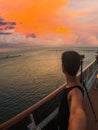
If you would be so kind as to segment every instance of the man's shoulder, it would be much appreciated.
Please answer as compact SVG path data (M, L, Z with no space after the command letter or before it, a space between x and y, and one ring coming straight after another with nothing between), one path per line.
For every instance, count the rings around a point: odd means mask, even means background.
M68 93L76 94L80 94L80 92L83 96L84 94L84 92L83 87L82 87L78 85L74 85L76 86L72 86L68 88L66 89L68 89Z
M70 90L68 94L68 99L72 99L70 98L75 97L81 99L83 98L84 94L83 88L81 86L78 86L74 87L72 90L71 88L71 92Z

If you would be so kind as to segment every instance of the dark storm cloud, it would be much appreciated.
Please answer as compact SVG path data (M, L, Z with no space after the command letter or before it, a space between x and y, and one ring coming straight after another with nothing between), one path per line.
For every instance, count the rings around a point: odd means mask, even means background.
M16 22L8 22L0 21L0 26L8 25L12 25L15 26L16 24Z
M5 32L0 32L0 35L9 35L13 33Z
M5 20L1 17L0 16L0 21L4 21Z
M33 32L32 34L28 34L27 37L36 38L36 36Z
M9 32L9 31L13 29L14 30L17 23L13 21L12 22L6 21L1 17L0 18L0 35L8 35L13 33Z
M0 24L0 26L7 25L9 23L1 21Z
M10 25L16 25L18 23L14 22L9 22Z
M16 27L12 26L7 26L3 29L7 30L5 29L14 29Z

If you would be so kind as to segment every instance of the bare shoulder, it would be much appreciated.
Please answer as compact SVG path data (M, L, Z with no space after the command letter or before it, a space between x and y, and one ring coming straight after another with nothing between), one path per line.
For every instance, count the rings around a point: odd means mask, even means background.
M78 108L83 108L83 102L84 98L82 93L80 89L76 88L72 89L69 93L67 99L68 97L69 108L72 107L74 111L75 110Z
M73 89L69 92L68 97L69 98L71 99L72 97L76 98L75 97L78 99L83 99L83 95L82 91L78 88L75 88Z

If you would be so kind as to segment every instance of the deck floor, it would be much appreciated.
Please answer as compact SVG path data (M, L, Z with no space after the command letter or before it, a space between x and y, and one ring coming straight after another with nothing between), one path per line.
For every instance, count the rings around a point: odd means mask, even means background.
M85 110L87 117L87 130L98 130L98 121L97 122L96 124L96 122L92 111L87 97L86 97L84 105ZM89 95L91 99L93 105L97 118L97 120L98 120L98 81L95 81L89 93Z

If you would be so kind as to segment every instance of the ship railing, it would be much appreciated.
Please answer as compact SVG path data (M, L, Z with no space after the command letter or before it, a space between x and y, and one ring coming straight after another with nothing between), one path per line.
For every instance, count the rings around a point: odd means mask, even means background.
M89 91L93 83L96 78L97 70L97 64L95 59L93 62L88 65L88 66L83 69L83 81L84 81L86 86L87 86L88 91ZM79 72L78 76L80 80L81 76L80 77L81 73Z
M47 125L51 122L56 119L58 112L60 101L62 97L62 95L64 91L63 91L66 84L67 83L65 83L47 96L35 104L19 114L5 122L0 125L0 130L46 130ZM93 83L95 79L94 76L95 78L94 74L95 76L97 69L96 61L95 60L85 68L83 70L83 79L85 82L87 86L87 87ZM82 73L78 73L78 76L80 80L80 74Z

